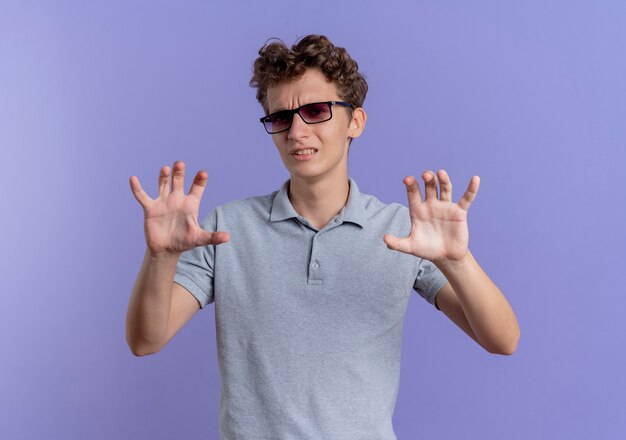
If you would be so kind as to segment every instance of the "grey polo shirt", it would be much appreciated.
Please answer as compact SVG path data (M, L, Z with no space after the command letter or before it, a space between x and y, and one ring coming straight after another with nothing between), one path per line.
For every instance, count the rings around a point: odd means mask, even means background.
M355 181L350 179L349 197L345 207L319 231L295 211L288 197L288 179L280 190L267 195L234 201L215 208L200 224L204 230L230 232L229 243L195 248L181 255L173 280L196 297L202 308L214 301L218 356L221 378L220 432L222 440L283 439L364 439L395 440L392 423L399 382L402 327L408 300L413 288L432 305L438 291L447 281L441 272L429 261L388 249L383 241L384 233L407 237L411 228L408 208L398 203L384 204L373 196L360 193Z

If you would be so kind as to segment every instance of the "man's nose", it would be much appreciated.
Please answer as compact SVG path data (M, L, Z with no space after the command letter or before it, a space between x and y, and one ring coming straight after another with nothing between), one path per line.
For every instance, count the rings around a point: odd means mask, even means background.
M299 113L294 113L292 121L291 126L289 130L289 138L294 138L306 137L309 132L310 128L309 129L309 124L305 123L303 119Z

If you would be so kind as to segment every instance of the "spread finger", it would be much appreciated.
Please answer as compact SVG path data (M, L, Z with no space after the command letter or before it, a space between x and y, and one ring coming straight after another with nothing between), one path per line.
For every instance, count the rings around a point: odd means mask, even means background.
M459 207L467 211L474 200L477 194L480 184L480 180L479 176L473 176L470 181L470 182L466 191L458 203Z
M193 182L188 195L198 198L196 199L201 199L204 191L206 187L208 179L208 174L204 171L200 170L196 175Z
M442 169L438 171L438 175L440 186L440 200L445 201L452 202L452 185L449 176L445 170Z
M412 176L408 176L403 179L403 181L405 184L407 192L409 207L418 205L422 203L421 193L419 185L416 179Z
M141 186L139 179L135 176L131 176L129 180L132 192L137 201L141 204L144 209L153 201L145 192Z
M159 177L159 197L163 197L168 195L170 191L169 178L170 174L170 170L169 166L165 166L160 170Z
M431 171L427 171L422 174L422 176L425 182L425 201L432 199L437 199L437 180L435 174Z
M176 161L173 166L172 175L172 192L183 192L184 188L184 182L185 166L184 162L180 161Z

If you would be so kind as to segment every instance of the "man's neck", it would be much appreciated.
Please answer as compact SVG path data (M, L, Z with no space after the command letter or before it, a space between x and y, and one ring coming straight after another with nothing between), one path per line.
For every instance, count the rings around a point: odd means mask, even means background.
M318 230L323 228L327 223L341 211L347 202L349 194L349 181L346 174L335 179L323 179L311 182L291 177L289 188L289 198L295 210Z

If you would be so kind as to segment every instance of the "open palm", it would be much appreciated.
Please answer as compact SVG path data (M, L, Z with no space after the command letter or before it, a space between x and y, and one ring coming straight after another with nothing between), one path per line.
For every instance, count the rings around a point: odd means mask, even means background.
M435 262L440 261L458 261L463 259L468 251L469 234L467 223L467 212L478 191L480 180L478 176L473 176L466 191L458 203L452 203L452 186L448 174L443 170L439 170L438 175L440 186L440 194L438 199L437 192L437 179L433 173L428 171L422 174L425 184L425 199L422 200L419 184L413 176L404 177L403 181L406 186L408 198L411 223L411 230L409 236L401 238L386 233L383 238L388 248L409 254Z
M154 200L149 197L142 188L138 178L133 175L130 179L130 185L135 197L144 209L144 230L147 245L152 255L167 254L179 254L187 250L200 246L223 243L229 241L229 234L225 232L211 232L203 230L198 223L198 214L200 202L209 176L203 171L198 171L187 196L183 193L185 166L182 161L176 161L173 166L172 180L170 192L169 176L170 172L168 165L160 169L159 182L159 196Z

